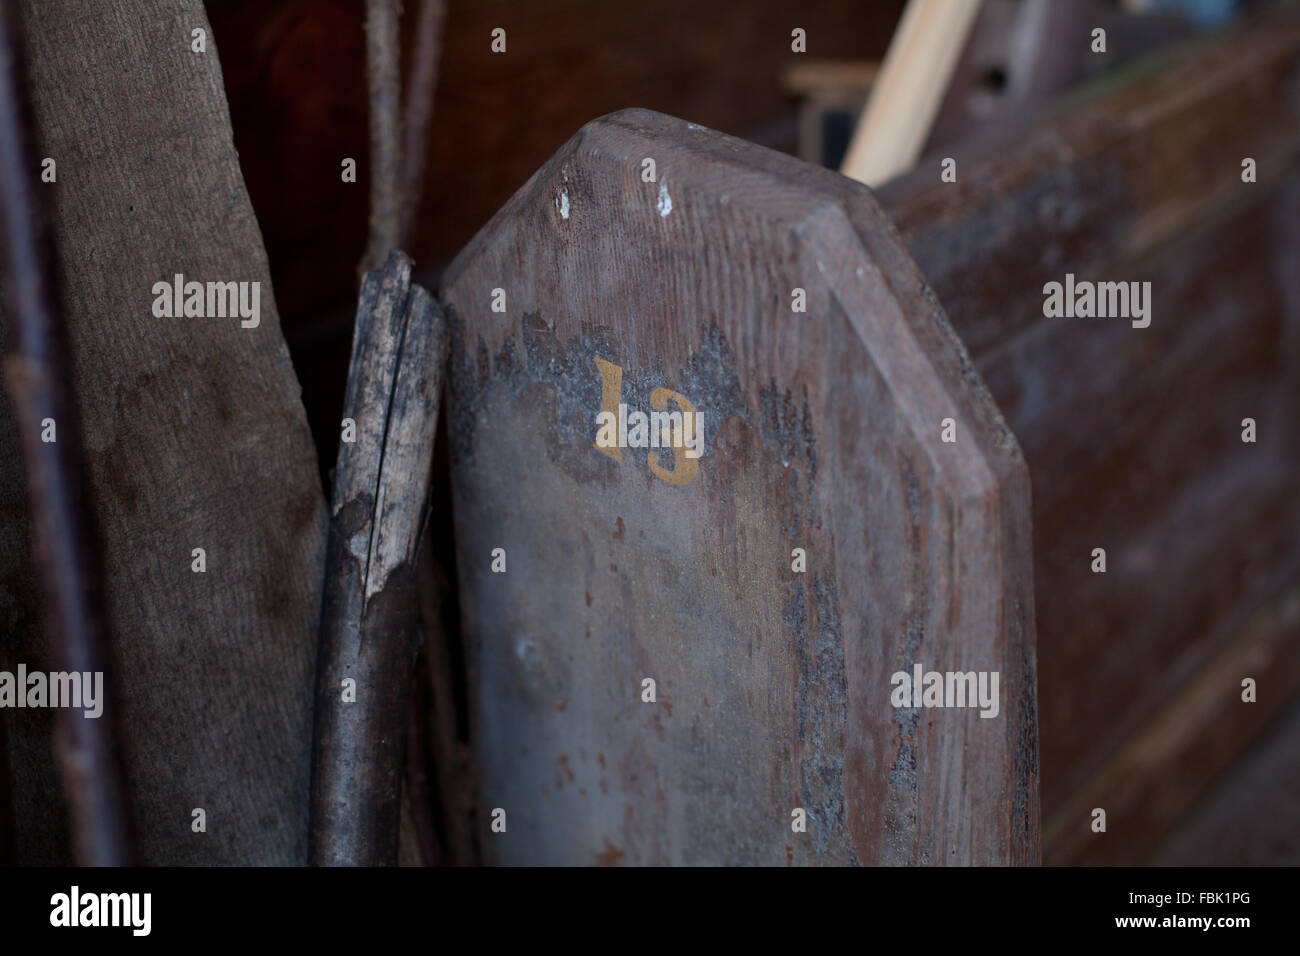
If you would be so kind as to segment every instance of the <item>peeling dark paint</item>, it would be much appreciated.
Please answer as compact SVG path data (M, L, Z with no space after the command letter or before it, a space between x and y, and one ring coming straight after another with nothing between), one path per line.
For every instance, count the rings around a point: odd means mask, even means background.
M894 720L898 728L899 746L888 776L888 793L885 810L885 849L883 863L911 862L919 851L921 863L927 862L924 848L917 848L919 795L918 754L919 707L894 709ZM905 620L904 639L895 662L897 670L911 673L925 636L925 622L922 609L928 606L929 583L927 570L919 559L924 554L923 525L918 474L911 463L904 460L902 464L907 510L908 554L918 556L908 569L908 589L904 605Z
M810 832L819 856L825 856L831 848L846 839L844 780L844 736L847 723L847 688L843 639L841 635L835 583L820 574L811 576L811 609L806 595L808 589L801 587L783 617L794 638L798 670L796 680L796 715L800 778L804 804L810 819Z

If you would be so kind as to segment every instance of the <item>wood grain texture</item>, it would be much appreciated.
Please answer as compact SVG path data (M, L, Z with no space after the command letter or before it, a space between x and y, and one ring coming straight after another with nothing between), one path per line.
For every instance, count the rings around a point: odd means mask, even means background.
M654 863L949 863L1037 861L1038 830L1033 617L1027 478L1019 452L937 304L868 190L836 174L670 117L634 109L588 123L498 213L445 274L441 297L452 329L449 416L463 626L467 648L485 853L491 862ZM593 446L603 390L596 358L620 367L623 401L648 411L656 389L673 389L704 415L706 449L689 484L660 480L645 449L623 448L621 463ZM936 670L1000 671L1000 715L993 720L966 709L893 709L890 676L917 663ZM492 808L507 810L507 833L486 830ZM791 313L792 288L807 290L807 314ZM793 808L808 811L808 833L791 832ZM658 182L641 181L642 158L656 159ZM940 442L943 418L956 420L957 443ZM657 703L642 703L642 679L657 680ZM791 571L795 547L807 549L807 574ZM491 572L492 549L506 550L507 572ZM506 312L490 310L495 288L506 291Z
M37 125L38 155L57 159L58 181L50 186L62 289L89 472L89 489L105 550L105 588L125 710L120 714L143 863L300 863L306 859L312 671L326 515L312 447L288 354L282 341L260 235L240 175L212 36L205 54L190 52L192 29L209 29L201 2L128 0L117 4L22 3ZM20 862L60 862L67 854L49 764L49 712L27 710L8 723ZM21 489L6 470L3 491L3 604L6 659L43 667L48 657L29 605L31 579L23 563ZM151 287L177 273L198 281L260 281L260 326L244 329L237 318L154 318ZM206 809L207 833L191 832L191 810ZM205 548L207 573L191 572L191 550Z
M882 191L882 199L947 309L1026 454L1033 483L1042 734L1044 813L1066 813L1080 792L1109 807L1098 779L1221 656L1236 646L1250 615L1263 612L1300 569L1295 489L1300 471L1300 439L1293 424L1300 399L1300 286L1294 269L1300 237L1300 21L1292 10L1162 57L1082 92L1047 116L1029 118L957 151L959 182L940 185L936 170L923 170ZM1136 330L1123 320L1043 318L1043 284L1069 272L1083 279L1152 282L1152 326ZM1177 805L1185 807L1208 776L1173 772L1159 762L1130 767L1129 793L1168 792L1168 775L1188 783ZM1052 860L1119 862L1114 843L1071 839L1068 846L1044 845ZM1224 722L1217 745L1242 750L1262 726L1252 720ZM1148 837L1123 843L1137 855L1173 818L1147 815ZM1280 642L1279 673L1296 666L1294 643ZM1108 573L1091 573L1091 551L1107 548ZM1242 183L1242 158L1257 160L1258 182ZM1241 442L1241 420L1258 422L1258 442ZM1190 765L1201 746L1166 744ZM1115 794L1109 802L1136 806L1142 801Z
M810 57L861 57L882 55L903 0L855 4L834 0L805 0L795 9L787 0L659 1L650 6L593 0L447 0L432 126L419 162L425 190L405 248L423 269L441 270L533 172L585 121L627 106L645 106L774 146L795 147L795 104L780 80L785 69ZM240 163L262 227L283 323L318 448L334 448L347 367L358 277L355 269L367 237L367 110L363 0L221 0L208 8L221 49ZM358 158L358 183L340 182L341 158ZM791 30L797 26L808 30L809 53L791 52ZM508 53L490 53L491 31L498 26L508 31ZM404 22L414 25L417 3L409 0ZM404 46L403 63L420 62Z
M411 261L403 253L393 252L382 269L367 274L362 284L344 414L355 423L355 440L342 441L334 480L317 675L312 788L311 859L319 865L392 865L397 863L403 756L418 614L415 570L418 542L424 523L447 344L446 326L436 304L424 289L410 284ZM351 680L350 697L344 693L344 681Z
M1300 504L1294 495L1300 475L1300 438L1291 423L1299 404L1297 362L1300 351L1300 288L1284 271L1300 252L1294 225L1300 212L1300 189L1260 191L1259 199L1226 217L1210 220L1157 254L1122 266L1125 278L1151 282L1156 312L1150 328L1138 330L1107 320L1068 320L1021 334L990 360L983 370L1030 459L1034 485L1041 679L1045 689L1041 720L1053 746L1044 752L1044 795L1054 808L1237 634L1223 623L1254 606L1300 570ZM1091 573L1091 554L1096 546L1107 549L1107 574ZM1248 416L1258 422L1258 442L1243 444L1241 421Z

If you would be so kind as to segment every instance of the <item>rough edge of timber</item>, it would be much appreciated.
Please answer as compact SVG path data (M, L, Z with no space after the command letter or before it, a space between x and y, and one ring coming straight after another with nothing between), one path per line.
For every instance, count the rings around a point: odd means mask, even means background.
M437 305L424 289L410 285L410 259L393 251L382 269L367 274L362 285L343 415L355 421L355 442L341 442L334 484L318 660L310 842L311 862L320 865L391 865L397 862L406 707L415 653L417 610L414 566L424 520L447 341L446 327ZM343 701L342 681L354 679L355 701Z

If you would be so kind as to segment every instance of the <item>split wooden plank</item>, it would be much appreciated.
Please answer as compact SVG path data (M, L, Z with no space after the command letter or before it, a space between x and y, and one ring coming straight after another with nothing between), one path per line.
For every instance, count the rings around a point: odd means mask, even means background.
M525 185L448 269L441 292L452 334L449 410L460 586L486 854L500 863L1032 863L1038 854L1033 613L1026 473L1018 450L936 302L867 189L834 173L663 115L632 109L589 123ZM699 411L705 423L705 452L595 448L598 412L618 408ZM996 719L970 709L928 710L891 704L892 674L914 669L1000 674ZM642 181L645 159L655 160L656 181ZM798 809L807 812L807 832L792 831ZM957 441L941 440L950 417Z
M56 160L57 180L44 186L51 194L54 233L89 486L103 548L112 643L120 667L123 741L142 862L150 864L292 864L306 861L312 674L327 515L297 382L280 331L261 237L241 178L217 58L203 6L198 0L83 5L24 1L25 53L31 76L38 150L26 161ZM67 863L65 820L50 758L51 710L27 709L5 713L13 773L19 863ZM0 625L5 663L52 669L34 610L22 486L8 469L0 471ZM158 318L153 313L153 284L178 274L195 281L249 282L260 290L259 324L244 329L238 316ZM11 441L14 410L6 407L0 435ZM196 28L207 34L206 53L190 49ZM204 573L195 573L198 548L204 552ZM17 457L8 443L0 461Z
M397 860L403 758L408 698L415 656L418 610L415 571L417 549L425 518L447 340L446 327L437 305L424 289L410 284L411 261L403 253L393 252L382 269L367 274L362 283L344 411L344 431L335 472L318 665L312 797L311 862L326 865L393 865Z

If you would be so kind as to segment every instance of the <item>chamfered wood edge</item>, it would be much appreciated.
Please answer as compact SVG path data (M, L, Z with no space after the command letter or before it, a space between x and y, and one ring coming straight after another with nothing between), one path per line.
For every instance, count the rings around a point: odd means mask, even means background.
M707 128L646 109L629 108L595 119L580 129L501 208L445 270L439 286L440 300L517 211L541 198L539 183L547 181L551 171L575 159L639 163L632 146L646 146L657 158L703 154L727 167L720 177L692 175L699 168L688 166L687 179L674 172L674 190L745 186L757 195L738 192L735 204L747 204L803 235L821 216L844 214L871 258L887 266L879 273L897 299L909 306L902 312L910 331L935 364L936 380L946 388L976 431L978 446L997 480L1023 479L1028 494L1027 472L1023 454L935 294L911 258L897 229L891 223L882 231L888 217L869 188L835 172Z
M943 493L959 511L967 505L991 511L988 565L998 588L995 633L983 636L1018 683L1017 699L1010 701L1003 777L1008 819L1000 840L1004 862L1039 862L1038 767L1033 595L1028 473L1022 453L932 291L868 189L833 172L693 124L642 109L616 112L588 123L551 157L478 233L443 275L439 297L450 305L452 290L514 222L538 203L551 203L550 187L571 164L625 165L632 176L643 156L653 156L672 191L676 208L687 208L691 191L725 190L729 202L794 233L809 249L809 234L830 230L839 241L820 249L833 259L839 246L858 244L879 270L875 283L894 304L892 333L902 333L910 351L925 357L925 382L894 381L904 410L947 405L972 441L955 457L935 456L940 422L908 420L916 445L925 447ZM824 278L869 353L871 330L854 310L854 279L833 268ZM928 404L909 401L927 385L937 393ZM706 156L710 163L672 161Z

